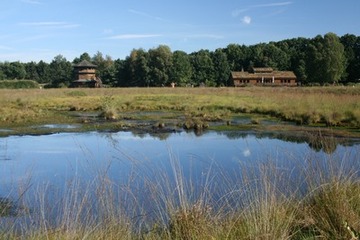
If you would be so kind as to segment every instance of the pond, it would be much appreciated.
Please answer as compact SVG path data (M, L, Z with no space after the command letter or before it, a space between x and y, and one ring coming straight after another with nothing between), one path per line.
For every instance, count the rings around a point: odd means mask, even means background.
M0 138L0 199L13 199L31 212L41 211L42 203L46 199L52 207L47 211L49 215L59 213L55 206L63 196L75 191L87 194L94 189L96 195L101 189L106 192L110 189L104 186L116 187L121 193L116 193L116 201L122 202L125 209L135 212L152 211L157 207L150 203L156 198L160 199L179 192L194 200L205 193L216 203L234 189L241 188L245 175L254 177L264 173L264 169L274 169L274 177L280 176L287 180L282 183L284 188L298 188L305 182L301 180L304 169L315 168L329 162L333 161L344 170L346 166L358 168L360 145L359 139L344 139L311 137L307 138L297 138L291 135L285 136L275 134L238 131L209 131L198 134L183 131L179 132L157 134L139 133L122 131L115 132L60 133L56 134L32 136L11 136ZM174 200L181 203L181 195L174 197Z

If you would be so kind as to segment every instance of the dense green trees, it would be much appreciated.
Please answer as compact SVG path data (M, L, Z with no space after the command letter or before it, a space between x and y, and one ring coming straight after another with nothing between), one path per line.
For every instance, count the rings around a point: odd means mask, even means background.
M73 78L73 67L71 63L67 61L67 59L61 55L57 55L52 61L50 64L49 68L51 79L51 86L56 87L64 87L68 86Z
M332 33L328 33L323 37L319 35L312 40L309 45L308 50L307 60L308 66L308 70L307 74L310 82L317 82L322 84L331 83L336 83L340 80L344 73L345 69L345 58L344 47L341 43L339 39L336 35Z
M229 77L231 71L237 71L246 70L250 67L271 67L278 70L293 70L302 84L308 84L359 83L360 75L360 37L355 35L347 34L339 38L335 33L328 33L323 36L319 35L311 39L301 38L287 39L279 42L261 43L250 46L231 44L224 48L211 51L203 49L189 54L179 50L172 52L168 46L163 45L147 50L134 48L124 60L120 59L114 60L109 56L104 56L100 51L91 57L88 53L84 53L70 62L60 55L56 56L50 64L42 61L25 63L15 62L0 62L0 79L29 79L55 87L68 86L73 79L73 65L83 60L89 61L97 65L97 74L107 86L128 87L134 86L145 87L170 86L172 82L179 86L232 86Z
M230 85L229 78L231 70L230 67L227 57L226 53L222 50L220 49L216 49L212 56L214 68L214 72L215 84L217 86L228 86Z
M186 53L182 51L175 51L173 54L173 62L172 66L170 70L170 80L171 82L175 82L178 86L182 86L182 87L191 85L192 83L192 78L193 70L192 65L190 61L190 56Z
M169 79L170 72L172 65L172 53L169 47L164 45L160 45L159 47L152 49L149 50L149 65L148 63L149 71L149 80L147 86L163 86L168 85L170 84Z
M210 52L209 50L201 50L199 51L191 54L191 61L193 68L193 74L192 78L195 84L195 85L208 86L215 86L214 64L213 63Z
M348 80L347 81L351 82L355 82L359 81L360 77L360 37L356 37L355 35L347 34L340 38L340 40L344 47L346 63L346 69L344 78Z

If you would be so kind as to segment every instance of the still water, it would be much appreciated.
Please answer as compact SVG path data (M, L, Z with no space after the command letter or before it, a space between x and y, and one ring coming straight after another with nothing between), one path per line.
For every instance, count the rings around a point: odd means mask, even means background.
M111 132L63 133L35 136L11 136L0 139L0 197L16 199L21 195L33 196L40 189L44 189L59 193L63 192L75 178L80 183L90 183L100 176L117 186L124 186L145 199L148 192L145 185L151 183L165 184L169 192L173 188L177 188L181 179L191 184L191 188L187 189L193 197L207 185L209 195L221 197L225 188L222 184L227 184L227 188L237 185L237 178L257 166L271 166L290 176L297 177L302 170L310 167L315 162L338 161L343 166L345 161L359 162L360 150L359 140L347 141L341 141L331 138L328 145L322 145L302 139L244 132L214 132L210 131L199 135L192 132L183 132L152 135L144 133L140 134L129 132Z

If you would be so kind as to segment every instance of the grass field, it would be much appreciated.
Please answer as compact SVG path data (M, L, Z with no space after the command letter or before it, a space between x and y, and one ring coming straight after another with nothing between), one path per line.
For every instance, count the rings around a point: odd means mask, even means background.
M305 126L327 127L351 130L356 133L360 126L360 87L340 87L278 88L247 87L245 88L128 88L96 89L62 89L0 90L0 128L6 128L20 126L28 126L45 123L72 123L78 121L70 116L68 112L99 112L99 116L109 120L121 121L131 112L133 116L138 117L135 112L162 112L169 113L168 118L182 116L185 122L179 123L185 125L188 120L201 122L221 120L226 121L234 115L243 113L256 114L266 117L272 117ZM152 120L158 120L155 113Z

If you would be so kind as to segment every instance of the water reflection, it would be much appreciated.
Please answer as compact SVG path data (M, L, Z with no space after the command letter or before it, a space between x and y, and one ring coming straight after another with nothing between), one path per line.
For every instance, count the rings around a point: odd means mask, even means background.
M199 136L192 132L154 132L150 133L138 132L107 132L65 133L36 136L13 136L0 139L0 197L8 197L15 200L25 193L30 198L29 202L36 202L32 193L38 192L39 186L49 192L55 193L48 200L53 202L74 186L88 186L95 189L99 187L95 182L98 178L124 191L118 195L121 201L125 201L130 209L134 209L135 205L140 205L144 208L150 209L155 188L165 196L172 196L181 184L189 198L196 200L206 188L206 193L215 201L220 201L229 189L240 189L244 182L239 180L246 174L258 174L264 171L260 166L266 169L274 168L282 177L287 176L289 180L284 182L298 188L302 170L314 168L314 164L320 164L331 156L346 156L346 159L355 159L360 151L359 142L318 135L304 135L298 136L279 133L267 133L236 131L213 132L208 131ZM226 201L236 204L237 194L232 200L227 197Z
M310 148L318 152L322 151L326 153L330 154L335 152L338 145L345 146L351 146L356 145L360 143L360 139L354 138L348 138L331 136L323 135L321 131L307 132L303 133L289 132L286 133L282 132L269 132L247 131L217 131L216 133L219 135L223 135L230 139L236 140L237 139L245 139L250 136L255 136L259 139L267 138L272 139L276 139L287 142L296 143L307 143ZM161 140L165 140L172 136L172 134L176 132L176 130L170 129L166 129L162 131L143 132L141 131L132 131L133 135L142 138L148 136ZM193 134L198 137L208 133L208 131L194 131Z

